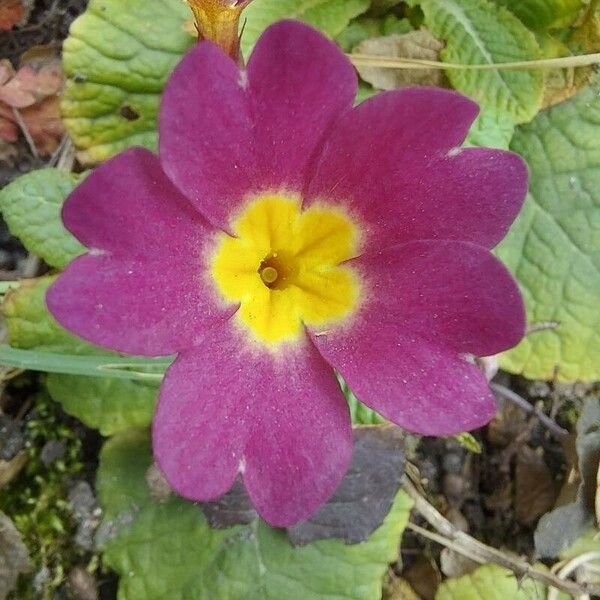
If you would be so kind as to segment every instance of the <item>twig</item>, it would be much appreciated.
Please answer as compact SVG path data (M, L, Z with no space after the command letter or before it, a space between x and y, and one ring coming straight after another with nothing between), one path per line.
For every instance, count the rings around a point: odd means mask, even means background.
M546 321L540 322L532 323L527 326L525 334L526 336L531 334L540 332L550 330L556 329L560 324L555 321Z
M20 113L19 110L13 107L12 110L14 116L26 140L32 154L36 159L39 159L39 154L36 147L35 143L29 131L27 126Z
M572 581L562 579L554 574L536 568L523 559L513 557L499 550L486 545L458 529L431 505L418 491L408 478L404 477L402 487L414 501L416 510L439 532L444 540L443 544L449 547L448 542L452 543L452 549L480 563L494 563L513 571L519 578L526 577L539 581L545 585L553 587L575 596L588 593L596 594L600 593L598 586L587 584L580 585ZM434 534L430 533L428 537L432 538Z
M600 559L600 551L590 551L577 556L568 562L558 571L557 576L563 580L578 568L592 561ZM558 591L554 589L551 589L548 594L547 600L558 600ZM589 600L589 594L582 594L579 600Z
M539 420L544 426L558 437L562 438L568 435L568 431L564 429L557 424L541 410L539 410L533 406L526 400L510 389L500 384L492 382L489 385L492 390L508 400L512 402L529 414L535 414Z
M56 167L60 170L67 172L72 172L75 160L76 152L74 145L70 137L67 137L64 142L64 144L61 143L62 147L56 164Z
M347 55L351 62L356 66L374 67L396 69L413 69L474 70L497 70L510 69L527 70L567 68L586 66L590 66L600 63L600 53L545 59L498 63L469 64L449 63L420 59L393 57L353 53Z

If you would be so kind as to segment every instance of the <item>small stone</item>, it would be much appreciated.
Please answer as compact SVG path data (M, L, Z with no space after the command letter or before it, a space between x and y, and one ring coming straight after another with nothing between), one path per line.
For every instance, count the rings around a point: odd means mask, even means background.
M25 447L25 438L17 421L6 415L0 415L0 459L9 461Z
M49 440L43 447L40 453L40 459L45 466L47 467L64 456L66 449L66 440Z
M74 600L98 600L99 597L97 583L94 577L90 574L82 567L75 567L68 576L68 587Z
M166 500L171 494L171 489L168 483L156 465L154 464L147 469L145 477L149 490L150 495L153 500L160 501Z

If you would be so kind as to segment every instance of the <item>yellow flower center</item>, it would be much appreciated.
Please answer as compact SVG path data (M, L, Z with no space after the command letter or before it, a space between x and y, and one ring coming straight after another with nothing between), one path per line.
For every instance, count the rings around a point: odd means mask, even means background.
M304 324L316 328L324 328L351 316L359 305L360 282L357 274L348 266L341 263L359 254L359 227L339 208L318 203L302 212L300 199L282 194L260 195L250 202L231 224L234 237L221 233L218 238L216 250L211 261L210 273L218 289L226 301L241 304L235 318L251 333L253 338L271 347L301 338Z

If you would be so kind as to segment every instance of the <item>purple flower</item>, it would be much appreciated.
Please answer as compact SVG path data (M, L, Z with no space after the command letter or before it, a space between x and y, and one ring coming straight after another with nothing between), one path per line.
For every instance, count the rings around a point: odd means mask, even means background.
M357 83L353 68L337 47L316 31L297 22L279 22L263 33L244 71L211 43L200 43L179 63L166 87L160 115L160 156L139 148L127 150L94 171L67 200L62 217L67 227L90 251L72 262L48 293L47 304L60 323L85 339L122 352L149 356L178 354L163 383L152 430L156 460L173 488L187 498L204 501L224 495L240 474L257 510L271 525L288 526L310 516L331 496L347 468L351 454L351 426L347 406L334 375L335 368L363 402L403 428L424 434L445 435L482 426L494 415L494 402L484 378L467 355L491 355L515 345L524 333L524 311L518 289L503 265L488 251L503 238L526 196L527 174L523 161L514 153L482 148L458 149L478 111L476 104L455 92L425 87L383 93L352 109Z

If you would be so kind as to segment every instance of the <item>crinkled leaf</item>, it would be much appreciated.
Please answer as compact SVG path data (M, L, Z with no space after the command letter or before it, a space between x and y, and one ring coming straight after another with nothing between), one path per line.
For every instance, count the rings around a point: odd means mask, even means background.
M41 169L29 173L18 178L0 191L0 210L12 233L19 237L28 250L44 259L49 265L59 268L65 267L71 260L85 251L84 247L64 228L60 215L65 197L76 187L80 177L55 169Z
M23 281L18 288L10 291L5 297L1 309L7 324L9 342L12 347L23 349L34 349L52 352L62 352L76 354L96 354L105 352L74 336L59 325L46 308L45 301L45 293L55 279L52 275L33 280Z
M150 425L157 394L157 383L54 374L50 374L47 379L48 389L53 399L61 403L66 412L78 418L90 427L99 429L105 436L133 427ZM44 277L30 282L23 282L20 287L8 293L2 306L8 330L10 345L16 348L86 355L111 355L114 354L92 345L70 334L56 322L45 306L45 294L55 277Z
M72 24L69 37L64 44L64 65L68 80L62 103L63 116L68 130L77 146L82 149L80 157L84 163L100 162L132 145L140 145L152 149L156 149L156 122L161 92L169 75L185 51L193 44L194 40L184 31L183 26L190 13L186 5L179 0L129 0L125 10L122 0L92 0L85 13Z
M556 372L561 381L594 380L600 378L600 239L597 232L600 219L600 80L596 80L591 86L570 100L543 112L530 124L518 129L511 147L527 160L530 171L530 194L520 215L506 238L498 248L498 254L516 276L524 296L530 323L552 322L556 327L530 334L515 348L502 356L501 367L532 379L552 379Z
M499 4L504 6L516 15L526 25L531 28L536 30L543 29L567 27L577 20L580 15L583 4L582 0L494 0Z
M439 587L434 600L531 600L537 598L545 598L545 588L540 584L530 579L519 579L510 571L500 566L489 564L480 567L474 571L458 578L451 578L444 581Z
M512 13L488 0L422 0L419 4L425 13L425 24L435 37L446 41L446 47L441 53L442 60L446 62L473 64L486 64L537 59L540 52L534 36ZM447 77L455 88L478 102L487 121L501 123L508 120L514 123L527 122L534 117L540 106L543 90L543 74L539 71L496 70L483 71L469 70L447 70Z
M336 38L336 41L344 51L348 52L361 42L370 38L396 34L401 35L414 30L407 18L400 19L395 14L389 14L384 18L360 17L351 22Z
M173 497L161 502L151 501L145 481L145 472L151 463L150 444L146 433L133 431L113 438L103 448L98 476L98 491L108 521L103 525L105 563L121 575L119 597L123 600L152 600L167 597L171 600L224 598L245 600L331 598L379 600L382 592L382 580L390 562L396 559L399 539L408 519L411 502L403 492L399 493L387 518L368 540L360 544L347 545L337 540L325 540L302 547L292 547L284 531L270 528L260 521L224 530L211 529L196 504Z
M369 8L370 0L253 0L243 13L243 18L246 22L243 33L242 42L242 49L246 55L264 30L271 24L281 19L288 18L298 19L314 26L330 37L334 37L340 34L352 19L363 13Z

